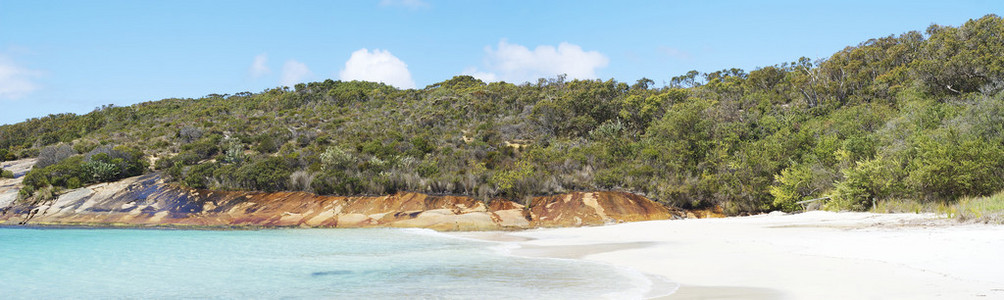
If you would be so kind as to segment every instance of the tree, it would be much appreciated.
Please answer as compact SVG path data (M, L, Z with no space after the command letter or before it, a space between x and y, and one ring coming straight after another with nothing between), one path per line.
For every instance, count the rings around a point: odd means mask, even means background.
M932 93L939 95L975 92L981 87L995 79L1000 80L1004 74L1004 57L999 54L1004 53L1004 22L999 16L991 14L976 20L969 20L963 26L956 28L936 25L932 25L926 30L930 37L922 49L922 58L913 65L916 74Z
M692 70L683 75L677 76L671 78L670 87L677 88L690 88L695 87L701 84L695 80L701 73L695 70Z

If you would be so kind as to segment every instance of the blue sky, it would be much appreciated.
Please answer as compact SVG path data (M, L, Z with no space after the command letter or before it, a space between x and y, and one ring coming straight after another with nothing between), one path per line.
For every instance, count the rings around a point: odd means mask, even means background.
M60 112L86 113L103 104L125 105L164 98L200 97L212 93L256 92L296 82L347 79L381 81L401 87L421 87L465 73L484 79L515 82L562 73L578 78L597 78L631 82L646 77L662 83L689 70L710 71L734 67L750 70L803 57L820 58L868 39L927 28L932 23L955 26L990 13L1001 15L1004 7L999 1L842 1L831 3L800 1L452 1L423 0L319 1L0 1L0 125Z

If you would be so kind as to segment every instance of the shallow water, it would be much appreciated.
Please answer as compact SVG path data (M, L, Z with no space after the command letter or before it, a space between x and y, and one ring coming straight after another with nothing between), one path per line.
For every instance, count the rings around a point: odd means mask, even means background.
M0 228L0 299L182 298L304 298L347 299L370 298L395 299L408 298L451 299L547 299L634 298L644 296L650 284L638 273L609 266L574 260L517 257L506 255L500 244L455 238L427 230L397 229L304 229L240 231L149 230L117 229L46 229Z

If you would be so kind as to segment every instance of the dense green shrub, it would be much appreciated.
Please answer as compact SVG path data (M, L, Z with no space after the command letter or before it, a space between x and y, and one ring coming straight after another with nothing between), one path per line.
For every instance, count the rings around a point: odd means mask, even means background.
M222 137L218 135L210 135L210 136L197 141L182 146L181 149L186 152L194 155L200 159L207 159L211 158L220 152L219 146L218 145Z
M113 181L128 177L142 174L147 169L147 163L142 153L137 149L126 147L121 147L100 146L83 155L74 155L63 159L53 164L43 167L36 167L26 174L23 183L30 191L36 191L51 186L61 188L78 188L86 184Z
M285 190L291 173L293 171L287 159L279 157L269 157L261 160L246 164L237 170L236 179L244 189L266 191L278 191Z
M214 172L217 168L217 164L206 163L208 164L202 164L190 167L181 182L190 187L195 188L205 189L210 187L210 182L214 177Z
M326 171L315 177L311 184L312 189L318 194L327 195L351 195L363 192L362 181L355 177L347 174L346 172L338 170L329 170L331 171Z
M355 158L349 153L345 151L338 147L328 147L320 156L320 161L326 169L338 169L350 167L355 160Z
M801 209L801 206L797 202L804 200L815 192L812 188L812 172L807 166L794 166L783 170L780 174L775 176L776 184L770 187L770 193L774 198L773 205L781 210L789 212Z
M872 206L874 200L887 198L891 196L902 195L904 191L903 181L905 176L902 165L898 160L881 157L875 159L859 162L853 167L844 170L844 180L837 184L833 200L827 204L832 208L844 210L865 210Z
M12 153L7 149L0 149L0 162L5 161L13 160L17 159L16 154Z
M955 140L944 142L939 142L932 139L926 139L919 143L917 157L910 162L912 171L906 181L919 192L919 197L929 200L954 199L964 196L986 196L1004 189L1004 147L999 144L993 144L974 139Z

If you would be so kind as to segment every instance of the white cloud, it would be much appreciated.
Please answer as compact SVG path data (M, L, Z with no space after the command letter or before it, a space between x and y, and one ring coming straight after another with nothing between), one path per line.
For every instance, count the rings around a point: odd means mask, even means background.
M289 60L282 66L282 72L280 76L280 83L284 86L294 86L295 84L303 82L304 79L313 75L313 74L305 64L294 60Z
M255 78L258 78L265 75L270 73L271 71L267 64L267 55L263 53L254 57L253 63L249 69L250 75Z
M26 69L17 65L11 60L4 55L0 53L0 99L15 99L20 98L40 88L35 80L43 74L39 71Z
M381 0L379 5L383 7L394 7L394 6L407 8L412 9L426 8L430 6L429 4L421 0Z
M493 49L489 46L485 48L486 55L484 64L485 70L479 70L475 68L467 68L464 73L486 81L503 80L513 82L521 82L534 81L539 78L547 78L559 75L566 74L568 78L585 79L593 79L597 77L596 70L607 66L610 60L602 53L595 51L584 51L580 46L563 42L556 47L548 45L541 45L532 50L522 45L507 43L504 39L499 42L497 49Z
M413 80L406 64L388 51L375 49L371 53L368 49L364 48L352 53L350 57L345 64L345 68L339 72L340 79L346 81L355 80L377 82L382 82L400 88L415 88L415 83Z

